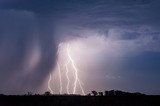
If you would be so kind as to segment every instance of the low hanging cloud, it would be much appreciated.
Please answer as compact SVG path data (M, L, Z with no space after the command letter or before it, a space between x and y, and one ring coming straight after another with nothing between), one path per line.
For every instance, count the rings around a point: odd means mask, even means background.
M33 88L38 89L37 87L40 86L41 83L50 70L54 65L55 56L56 50L55 43L54 45L53 33L46 30L43 23L38 22L38 18L33 12L14 10L1 10L0 13L1 14L0 21L0 41L1 39L0 46L0 52L1 50L0 57L0 68L1 81L0 79L1 87L1 91L9 93L13 93L13 91L16 93L20 93L29 91L33 91ZM48 33L44 32L47 31Z

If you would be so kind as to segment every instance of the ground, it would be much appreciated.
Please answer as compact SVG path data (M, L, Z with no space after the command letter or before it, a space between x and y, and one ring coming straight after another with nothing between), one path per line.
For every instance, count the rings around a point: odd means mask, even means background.
M160 106L160 96L1 96L0 99L0 106L107 106L105 105L110 106Z

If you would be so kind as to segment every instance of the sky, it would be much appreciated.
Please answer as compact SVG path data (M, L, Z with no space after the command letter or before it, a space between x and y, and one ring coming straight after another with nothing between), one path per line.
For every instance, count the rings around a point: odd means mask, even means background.
M76 79L74 66L76 66L78 73L78 77L80 81L77 85L75 93L82 94L80 84L86 94L94 90L101 91L114 89L117 90L121 90L131 92L140 92L148 94L160 94L160 24L160 13L159 15L160 4L160 0L13 0L0 0L0 93L9 94L24 94L30 91L36 93L42 93L53 90L53 93L59 93L60 87L58 65L59 63L61 69L62 93L67 93L67 84L65 64L68 64L69 73L69 77L71 81L69 87L69 92L72 93ZM70 59L74 59L74 64ZM50 82L48 82L50 77L52 77Z

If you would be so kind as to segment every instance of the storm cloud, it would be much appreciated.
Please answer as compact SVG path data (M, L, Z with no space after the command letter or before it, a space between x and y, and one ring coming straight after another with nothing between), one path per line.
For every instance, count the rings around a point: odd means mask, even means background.
M40 18L36 17L36 15L32 12L30 12L22 10L1 10L0 13L1 14L0 21L0 31L0 38L1 40L0 45L1 54L0 52L0 57L1 65L0 63L1 70L0 72L2 76L1 77L1 89L4 93L5 92L9 90L11 93L12 91L22 93L21 91L25 91L26 93L26 90L31 91L31 87L33 90L33 88L38 89L35 87L39 86L49 71L49 69L53 67L55 57L56 49L53 37L53 33L52 30L49 30L49 24L45 23L42 22Z

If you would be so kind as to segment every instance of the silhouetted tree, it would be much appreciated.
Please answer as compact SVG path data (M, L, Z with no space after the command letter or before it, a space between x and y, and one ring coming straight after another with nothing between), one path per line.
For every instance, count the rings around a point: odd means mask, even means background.
M98 92L99 96L103 96L103 92Z
M27 95L33 95L33 93L32 92L28 92Z
M50 96L52 94L48 91L47 91L43 94L46 96Z
M92 93L95 97L96 96L99 94L95 91L92 91Z
M109 91L109 96L114 96L115 95L115 91L114 90L110 90L112 91Z
M109 91L105 91L105 94L103 95L108 96L109 95Z
M0 94L0 96L4 96L4 94Z
M87 93L87 96L91 96L90 92L88 95Z

